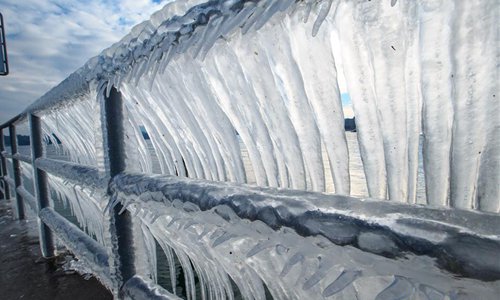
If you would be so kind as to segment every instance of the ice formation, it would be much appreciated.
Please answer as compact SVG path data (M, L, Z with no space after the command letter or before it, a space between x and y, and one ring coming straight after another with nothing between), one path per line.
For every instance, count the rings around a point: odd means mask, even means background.
M495 79L498 34L495 23L496 4L479 1L429 1L418 3L411 1L216 1L201 4L197 1L174 1L147 21L135 27L130 34L95 58L27 110L36 111L64 104L66 113L46 114L44 118L49 131L61 137L74 161L92 165L94 153L91 120L98 86L116 86L122 92L129 111L134 138L138 140L144 170L151 172L151 164L138 127L143 125L151 138L162 173L212 180L243 182L247 180L240 153L239 138L247 150L258 185L325 191L325 177L321 149L325 147L336 194L350 194L350 183L346 139L342 129L343 115L337 79L337 60L342 61L340 68L345 76L357 119L359 143L370 197L410 203L416 203L419 135L422 131L427 203L434 206L449 206L498 212L500 208L498 181L498 101L494 101L498 84ZM72 92L78 101L71 107L66 100Z
M214 181L249 183L250 175L258 186L325 192L331 178L336 195L351 195L349 159L338 77L344 75L354 109L361 157L370 198L416 204L419 157L419 140L422 132L426 195L423 202L431 206L479 210L497 215L500 211L500 106L498 100L498 4L494 1L427 0L423 1L258 0L174 1L133 29L131 33L90 61L25 111L41 115L45 132L57 147L57 138L62 141L61 149L73 163L87 165L85 178L91 187L76 187L82 169L72 165L60 166L41 160L39 165L67 178L50 177L51 184L70 205L81 225L105 247L114 247L108 240L106 210L110 206L101 186L93 183L95 178L102 180L103 156L99 103L115 87L121 92L127 111L126 141L128 156L127 171L172 175ZM161 193L130 193L136 196L120 194L113 202L121 202L138 217L134 218L140 264L139 275L156 279L154 240L158 241L171 265L176 256L184 269L189 300L196 298L194 273L200 282L202 299L233 298L232 279L245 298L265 299L264 283L276 299L334 296L372 298L376 290L380 299L393 295L417 295L429 298L453 297L453 291L466 287L471 295L494 292L495 287L470 279L447 279L424 257L412 257L413 262L429 266L429 270L416 271L400 261L394 261L347 247L341 248L320 236L304 238L289 229L239 218L226 205L204 209L183 199L168 199ZM373 250L382 244L390 249L392 244L378 235L369 233L357 237L358 247ZM151 139L152 152L143 138L143 127ZM263 209L263 217L272 218L273 210ZM413 230L419 226L409 221L405 224ZM242 152L249 156L250 166L245 163Z

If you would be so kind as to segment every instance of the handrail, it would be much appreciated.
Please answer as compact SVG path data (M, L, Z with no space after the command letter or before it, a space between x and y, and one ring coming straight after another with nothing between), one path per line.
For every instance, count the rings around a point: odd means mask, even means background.
M35 161L36 167L48 173L52 174L70 181L76 184L88 187L99 188L104 188L105 182L100 178L98 169L93 167L78 164L64 161L46 158L37 158Z
M500 280L500 261L495 264L476 256L471 256L465 250L467 246L460 243L461 240L467 240L483 249L484 253L494 257L500 247L500 215L453 209L422 207L402 203L384 202L367 199L362 201L354 197L307 192L290 191L259 187L244 186L223 182L217 182L162 175L150 176L142 174L125 173L114 177L109 189L118 195L118 201L122 201L123 205L139 204L150 201L179 200L196 204L202 210L209 210L220 205L229 206L239 218L253 220L260 220L272 228L290 227L303 236L312 236L321 235L336 244L356 246L365 251L388 256L398 256L408 251L421 255L435 256L440 261L459 261L464 263L463 271L468 276L476 276L477 270L482 270ZM391 245L390 249L361 245L360 240L374 236L388 245ZM427 246L432 244L432 252ZM443 263L444 267L454 268ZM158 193L164 196L158 198ZM435 239L438 231L439 238Z
M124 299L132 299L137 300L141 299L160 300L178 300L182 299L175 295L170 293L158 285L137 275L129 279L123 286L120 291L120 296Z
M24 119L25 115L25 114L22 113L12 118L1 125L0 124L0 129L8 128L9 126L14 125L18 123L23 119Z
M32 164L32 160L31 156L23 155L18 153L13 155L12 154L12 158L25 162L25 163Z
M37 211L36 200L37 199L22 186L16 188L17 192L23 197L23 200L26 200L28 204L31 208L33 211Z
M109 257L105 248L81 230L75 225L70 222L51 208L48 207L41 210L39 214L40 219L60 238L69 249L79 257L84 259L100 270L99 275L105 274L105 276L109 276Z
M8 184L10 186L14 189L16 188L15 186L15 182L12 178L4 176L4 179Z

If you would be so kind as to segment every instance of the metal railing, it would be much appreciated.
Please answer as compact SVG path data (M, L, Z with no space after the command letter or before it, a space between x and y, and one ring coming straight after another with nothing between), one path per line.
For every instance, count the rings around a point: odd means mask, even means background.
M30 106L22 113L0 126L0 196L4 199L14 198L16 217L22 219L26 217L25 204L33 209L40 220L38 229L41 252L44 257L53 257L56 253L54 238L58 238L78 257L85 261L95 275L107 282L112 282L116 297L127 299L176 299L177 297L153 282L140 276L135 268L137 258L131 245L134 239L130 202L142 205L148 203L178 205L188 212L191 204L201 211L212 210L220 206L229 207L236 218L264 223L269 231L289 228L302 237L320 237L333 244L353 246L367 252L389 256L401 256L408 252L434 257L444 269L477 279L500 280L500 260L496 260L500 246L500 215L456 209L436 208L380 201L361 201L352 197L308 192L291 191L218 182L209 182L174 176L156 176L128 173L126 163L124 102L117 88L107 88L111 92L99 102L100 120L99 149L105 149L100 162L94 167L48 158L44 153L41 113L49 109L54 110L62 109L93 89L96 78L112 78L101 74L92 79L92 85L78 70ZM50 174L89 189L105 190L110 209L109 224L113 247L109 249L99 243L56 211L51 205L48 175ZM18 153L16 127L25 121L29 122L31 148L31 157ZM33 166L34 194L23 188L21 161ZM4 144L4 129L9 131L12 151L7 154ZM246 253L246 257L254 255L266 245L259 244ZM373 240L391 247L381 249L370 244ZM12 160L13 174L8 173L7 160ZM325 288L322 295L330 295L336 288ZM319 269L310 270L316 278L324 270ZM215 244L225 242L230 235L222 236ZM357 269L350 273L353 279L358 273ZM479 255L468 255L479 249ZM185 28L192 28L190 22ZM339 275L340 281L347 282ZM204 14L200 22L207 18ZM171 34L177 38L179 34Z
M365 235L373 232L382 233L384 239L397 247L393 256L409 251L419 255L428 255L445 262L450 260L464 262L464 266L473 266L460 272L468 276L477 276L478 270L496 278L500 278L500 265L486 261L480 257L467 255L467 251L455 251L453 241L466 240L483 249L483 254L495 257L499 242L488 237L499 236L500 218L496 215L469 211L437 209L377 201L358 201L352 197L306 192L299 193L273 189L204 181L172 176L155 176L127 173L125 159L123 105L120 93L114 88L101 104L102 150L104 148L105 170L45 157L40 117L33 114L27 115L30 131L31 157L18 154L16 132L17 118L0 126L1 178L1 190L3 198L15 197L16 215L19 219L25 218L24 203L34 208L39 218L39 238L43 257L51 257L55 255L54 235L58 237L76 256L85 260L97 276L108 281L114 268L117 296L126 299L176 299L177 297L151 281L137 275L134 267L135 253L131 246L133 238L130 212L121 205L133 195L138 202L159 201L154 197L138 197L148 192L152 195L160 194L165 199L172 201L178 199L196 204L202 211L209 210L218 205L229 206L239 218L262 221L271 228L289 227L304 237L313 236L323 236L334 244L349 245L379 254L376 249L363 248L358 241ZM109 199L120 199L111 206L110 224L112 236L117 246L113 249L107 249L50 207L48 173L83 187L106 189ZM31 194L23 187L20 162L32 164L35 193ZM9 127L12 152L7 154L3 142L3 131ZM334 226L352 229L352 236L337 235ZM437 242L433 240L434 232L444 233L447 237ZM14 174L7 174L7 159L12 161ZM390 218L393 225L387 226L382 220ZM421 244L431 244L433 249L421 248ZM414 232L407 228L418 228ZM206 196L198 198L201 193Z
M30 113L25 113L14 118L0 126L0 163L1 168L0 193L1 199L9 199L11 195L15 197L15 217L21 220L26 218L24 203L26 203L36 212L39 219L39 242L42 255L46 258L50 258L56 255L54 240L54 234L77 256L89 263L97 276L103 279L109 279L111 263L118 267L116 287L107 287L119 291L120 298L131 299L177 299L177 296L171 294L158 285L135 274L134 263L134 253L130 246L132 240L131 217L128 212L119 213L122 209L121 205L114 206L111 218L110 225L115 227L111 229L117 244L113 257L117 257L119 261L110 263L107 249L93 239L86 233L50 207L50 194L48 180L48 173L77 183L82 186L94 188L105 188L108 180L123 172L125 168L123 134L123 104L119 93L114 89L101 108L106 125L102 127L105 136L103 149L107 149L106 157L110 160L105 164L108 168L103 170L58 160L50 159L44 156L43 141L43 136L40 117ZM16 125L28 118L30 133L31 157L19 154L16 130ZM22 173L20 162L31 164L33 168L34 188L34 196L25 189L22 182ZM6 153L3 131L7 127L9 131L12 153ZM13 174L8 174L7 159L11 159L13 166ZM103 171L105 177L99 176L99 171ZM80 176L74 176L76 170Z

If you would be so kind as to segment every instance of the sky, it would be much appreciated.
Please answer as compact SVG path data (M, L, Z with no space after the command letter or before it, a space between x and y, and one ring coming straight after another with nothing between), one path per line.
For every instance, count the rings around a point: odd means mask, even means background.
M0 11L4 18L10 74L0 77L0 124L20 113L23 109L80 67L88 60L126 35L134 25L148 19L152 13L162 8L169 0L5 0L0 0Z
M4 17L6 33L10 74L0 78L0 124L20 113L24 108L44 94L80 67L88 60L126 35L134 25L148 19L152 13L160 9L172 0L13 0L0 0L0 12ZM352 117L352 111L347 94L343 94L342 99L345 105L345 111L346 117Z

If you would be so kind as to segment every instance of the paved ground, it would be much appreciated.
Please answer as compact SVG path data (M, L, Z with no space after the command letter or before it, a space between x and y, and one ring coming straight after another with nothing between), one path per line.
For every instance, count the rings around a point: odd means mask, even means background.
M32 222L18 221L13 221L10 203L5 200L0 200L0 299L10 300L15 299L25 299L50 300L57 299L84 300L89 299L96 300L112 299L112 295L94 278L87 280L76 274L66 274L59 269L44 262L40 262L40 252L37 235Z

